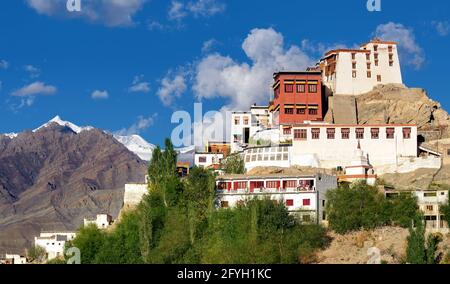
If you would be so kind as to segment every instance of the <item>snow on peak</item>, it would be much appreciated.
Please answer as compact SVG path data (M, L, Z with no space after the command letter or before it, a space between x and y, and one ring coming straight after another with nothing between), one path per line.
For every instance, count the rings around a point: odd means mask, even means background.
M90 126L84 127L80 127L70 122L62 120L60 116L58 115L56 116L46 123L36 129L32 131L35 132L43 128L47 127L53 123L56 123L62 126L70 128L73 131L78 134L79 133L86 130L90 130L94 128Z
M156 147L155 145L149 143L140 136L138 135L123 136L119 135L114 135L114 138L119 142L124 145L127 149L134 153L143 160L148 161L150 161L152 157L153 151Z

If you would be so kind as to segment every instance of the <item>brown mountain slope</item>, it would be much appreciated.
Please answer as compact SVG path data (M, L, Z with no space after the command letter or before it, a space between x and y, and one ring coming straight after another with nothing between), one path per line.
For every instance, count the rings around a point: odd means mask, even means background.
M98 129L83 131L77 134L70 129L56 124L52 124L35 132L23 132L13 139L0 135L0 253L8 251L23 252L23 247L31 245L34 236L42 230L75 230L81 225L84 217L91 217L98 213L107 213L117 216L123 201L123 185L128 182L143 182L146 164L111 136Z

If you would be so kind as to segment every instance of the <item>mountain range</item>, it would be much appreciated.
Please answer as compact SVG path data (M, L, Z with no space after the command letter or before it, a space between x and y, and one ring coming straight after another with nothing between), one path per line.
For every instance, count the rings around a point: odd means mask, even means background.
M126 183L144 182L147 166L154 146L137 135L127 136L117 136L91 126L81 127L63 120L58 116L34 130L0 136L0 253L23 253L24 248L31 247L34 239L42 231L62 231L78 229L83 222L83 218L90 218L105 212L116 218L123 204L123 188Z

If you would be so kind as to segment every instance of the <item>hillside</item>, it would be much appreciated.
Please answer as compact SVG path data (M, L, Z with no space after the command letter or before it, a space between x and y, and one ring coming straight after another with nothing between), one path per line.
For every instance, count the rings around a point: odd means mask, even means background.
M117 216L123 201L123 185L128 182L142 182L146 171L146 163L110 135L101 130L93 128L77 132L70 127L53 122L34 131L22 132L12 139L6 135L0 136L0 252L23 252L23 247L29 247L34 236L42 230L75 230L81 225L84 217L91 217L98 213L109 213Z

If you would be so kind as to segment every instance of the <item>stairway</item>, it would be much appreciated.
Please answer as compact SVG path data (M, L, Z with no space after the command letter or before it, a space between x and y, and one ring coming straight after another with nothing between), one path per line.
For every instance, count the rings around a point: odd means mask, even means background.
M357 124L358 120L357 119L357 112L356 99L354 96L342 95L334 95L332 102L332 106L333 119L335 124Z

